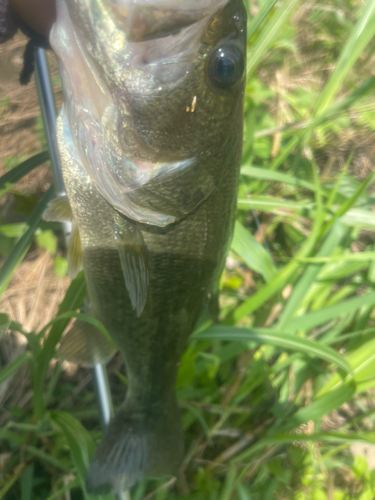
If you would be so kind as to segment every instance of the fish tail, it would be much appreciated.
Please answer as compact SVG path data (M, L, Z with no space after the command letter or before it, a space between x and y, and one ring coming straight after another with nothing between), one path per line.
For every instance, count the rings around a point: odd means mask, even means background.
M92 494L107 494L112 487L117 495L129 489L145 476L157 477L177 474L182 461L184 449L183 436L177 402L168 405L165 410L148 412L133 412L126 403L118 412L110 424L91 462L86 481L87 491Z

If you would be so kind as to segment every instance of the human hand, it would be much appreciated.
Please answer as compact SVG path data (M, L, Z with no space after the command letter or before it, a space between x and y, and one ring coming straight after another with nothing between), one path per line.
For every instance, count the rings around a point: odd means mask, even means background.
M13 12L19 16L22 21L36 32L42 35L48 36L51 28L56 18L56 11L55 0L9 0L10 6Z

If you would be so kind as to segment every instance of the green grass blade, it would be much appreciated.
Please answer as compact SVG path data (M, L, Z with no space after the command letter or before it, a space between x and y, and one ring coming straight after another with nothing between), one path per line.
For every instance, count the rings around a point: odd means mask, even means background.
M361 346L347 356L347 359L353 369L354 379L357 385L357 393L362 392L361 384L367 381L371 381L372 384L375 385L375 339L372 339ZM338 387L344 383L344 380L341 374L337 373L332 375L323 387L318 394L318 397Z
M352 161L353 155L353 153L351 153L348 159L345 163L344 167L340 173L334 185L326 204L326 206L329 210L331 208L335 200L341 184L343 180Z
M32 500L33 479L34 477L34 465L29 465L24 471L21 477L21 499L19 500Z
M49 154L46 150L28 159L5 174L0 177L0 196L6 192L18 181L37 167L44 163L50 159Z
M298 282L284 308L279 321L275 327L279 330L285 329L292 318L302 303L308 291L316 279L322 268L322 265L311 265L304 271L303 275ZM338 221L334 226L317 254L318 257L323 257L331 255L343 237L344 233L344 226Z
M61 461L57 459L53 456L34 446L28 445L26 449L32 456L36 456L37 457L42 461L48 463L54 467L67 473L69 472L69 470Z
M312 212L315 207L315 203L308 201L297 201L285 200L268 196L263 196L255 195L245 199L243 198L238 199L238 210L256 210L273 213L273 214L278 215L293 217L297 215L302 215L306 217L312 217Z
M0 299L6 288L15 270L24 257L32 242L36 228L37 228L48 203L54 196L54 188L52 185L45 194L35 209L28 222L28 229L18 241L13 250L3 265L0 270Z
M261 196L255 195L250 198L242 198L238 199L238 210L257 210L274 214L280 216L292 218L299 216L313 218L315 214L315 207L314 203L308 200L304 201L298 201L284 200L268 196ZM341 222L350 227L358 227L371 229L375 227L375 222L374 211L359 208L352 208L340 217ZM332 207L334 213L340 207ZM331 216L326 213L326 218Z
M18 480L22 473L22 468L19 468L18 471L13 474L10 478L3 480L0 484L2 486L0 490L0 500L4 499L8 498L10 498L6 496L8 492L16 482Z
M248 329L235 327L217 326L213 326L204 331L197 334L192 337L193 340L212 340L246 342L255 342L259 344L265 344L280 347L288 350L300 352L312 356L314 356L334 364L341 368L348 373L352 373L351 367L344 358L333 349L314 341L308 339L295 336L288 333L280 332L264 329Z
M19 356L7 365L0 373L0 385L3 383L15 373L16 373L18 369L28 361L30 360L31 356L30 352L26 352Z
M302 317L295 318L289 321L288 328L294 331L301 330L310 330L310 329L328 322L329 321L354 312L366 305L375 304L375 292L371 292L361 297L352 298L334 305L306 314Z
M375 172L374 172L363 182L362 182L353 195L348 199L335 211L334 215L331 220L326 223L322 229L323 234L336 220L344 215L352 208L360 197L364 192L373 182L375 178Z
M74 311L69 311L64 313L58 314L51 322L46 325L40 333L42 336L50 328L57 323L61 323L64 320L76 319L82 321L86 322L92 325L101 331L103 335L113 347L116 347L114 343L107 330L102 323L93 317L83 313L78 313Z
M72 417L69 413L53 411L51 414L51 418L53 423L64 436L68 444L69 449L78 477L85 500L116 500L113 494L94 496L87 493L85 485L86 476L90 461L96 447L94 442L89 432L81 425L79 421Z
M374 445L375 443L375 433L369 432L368 433L348 434L337 432L325 432L327 433L303 434L278 434L274 436L262 438L249 449L234 458L234 462L242 462L248 460L252 456L258 454L261 449L268 446L291 444L298 441L301 442L320 442L332 444L346 443L351 444L357 442Z
M325 257L309 257L301 259L301 262L305 262L309 263L318 264L341 262L368 262L369 264L375 260L375 252L359 252L357 253L346 253L344 254Z
M259 28L260 26L276 3L278 0L266 0L263 4L257 15L249 22L247 32L248 39L249 41ZM249 5L246 1L245 4L247 3L247 7Z
M276 9L270 21L265 24L259 36L255 42L251 47L251 50L248 58L247 73L248 78L250 77L259 64L263 59L267 51L277 39L295 10L295 9L298 4L298 0L285 0L278 9Z
M316 212L313 226L309 236L296 255L290 262L273 277L270 281L251 297L242 304L225 319L224 324L234 324L259 308L276 293L284 287L300 266L298 259L306 257L311 252L315 245L319 236L323 222L324 216L322 200L321 194L318 188L319 183L316 166L313 164L313 172L315 184L317 188L315 192L316 200Z
M316 399L310 404L298 410L293 416L288 419L288 427L292 428L297 427L312 420L312 421L316 421L322 418L323 416L328 414L350 400L356 392L356 386L353 380L351 382L340 387L330 391Z
M310 126L311 129L314 129L323 124L331 120L337 118L341 114L346 111L360 100L373 91L375 84L375 77L373 76L363 82L352 92L347 96L340 100L330 105L326 110L317 116L313 117L310 123L307 123L306 126Z
M226 476L226 479L222 493L220 497L220 500L231 500L233 492L235 488L236 478L237 472L236 468L234 464L233 463L230 467L228 472Z
M349 226L364 228L375 228L375 221L374 212L368 210L357 208L353 208L346 212L340 219L343 223Z
M11 322L7 314L3 313L0 313L0 339L5 331L8 329L11 324Z
M239 484L237 487L238 499L241 500L252 500L252 496L242 484Z
M362 15L356 24L352 32L341 53L335 68L331 75L327 84L320 95L314 111L314 116L321 115L333 101L341 88L344 81L348 73L352 68L360 55L366 47L375 34L375 0L368 0L364 6Z
M271 170L259 167L249 166L241 166L241 175L254 179L258 179L271 181L283 183L290 185L307 189L311 191L315 192L316 186L312 183L303 180L293 175Z
M71 490L80 486L80 483L78 479L75 479L71 481L66 485L65 485L61 488L48 497L46 500L60 500L63 498L67 498L66 494L70 492Z
M234 235L232 242L232 248L243 260L247 264L249 268L257 272L263 276L266 281L268 281L275 275L276 271L269 253L265 249L251 234L248 230L245 229L239 221L236 221Z
M46 375L48 370L49 364L55 353L55 348L70 320L68 316L56 322L52 327L48 335L44 341L42 350L35 360L33 365L35 365L33 383L33 402L35 417L38 421L43 418L45 410L43 396L44 393L43 388ZM82 306L86 293L86 284L84 274L82 271L72 282L59 308L58 317L69 311L74 311Z

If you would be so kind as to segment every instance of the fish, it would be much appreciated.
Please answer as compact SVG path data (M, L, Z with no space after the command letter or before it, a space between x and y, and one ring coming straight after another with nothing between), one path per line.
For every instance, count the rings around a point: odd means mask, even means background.
M177 474L184 456L184 440L175 386L180 360L194 329L204 315L217 312L220 277L223 271L234 228L242 144L246 57L246 12L242 0L57 0L57 19L51 30L50 43L58 59L64 99L57 123L58 143L66 194L50 203L44 219L71 221L73 226L69 244L68 257L71 277L83 268L87 284L87 311L104 325L124 359L128 381L125 400L108 426L89 467L86 483L88 493L103 494L112 489L118 494L129 489L145 476L158 477ZM75 354L75 362L86 341L95 344L100 332L90 333L90 326L78 321L60 347L64 355ZM111 346L102 345L95 352L95 362L100 361L101 351L107 360L111 354Z

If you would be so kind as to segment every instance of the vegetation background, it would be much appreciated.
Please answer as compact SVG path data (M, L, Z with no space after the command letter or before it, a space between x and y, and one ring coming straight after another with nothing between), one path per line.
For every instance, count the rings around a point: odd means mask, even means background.
M246 93L244 149L236 229L221 288L221 326L204 324L194 334L181 363L177 387L186 435L186 457L178 478L144 481L124 497L134 500L151 499L232 500L371 500L375 498L375 320L374 159L375 153L375 0L257 0L249 1L248 81ZM0 250L2 265L0 272L1 311L0 320L0 500L76 500L92 498L84 490L85 470L101 434L90 371L56 359L55 348L82 302L86 289L82 273L70 284L60 226L41 222L41 215L53 194L52 179L34 83L23 89L16 83L24 41L21 35L1 48L0 105ZM115 356L108 367L115 407L122 401L127 379L120 356ZM58 106L62 101L55 63L51 57Z

